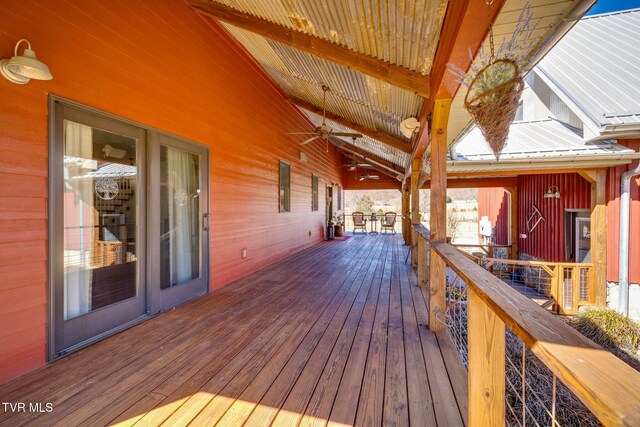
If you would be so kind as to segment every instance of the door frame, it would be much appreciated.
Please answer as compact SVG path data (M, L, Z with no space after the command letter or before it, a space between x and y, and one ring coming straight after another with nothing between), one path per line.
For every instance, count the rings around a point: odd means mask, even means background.
M138 267L139 286L144 287L143 291L146 299L144 314L135 319L67 348L61 355L56 353L56 290L55 285L62 255L56 252L60 240L56 236L56 228L61 220L62 209L58 203L52 203L52 195L55 195L58 187L63 181L64 171L54 162L59 153L56 142L63 131L55 126L60 113L56 105L66 106L80 111L140 128L147 136L136 150L142 154L139 178L143 180L144 194L140 191L138 205L147 210L149 197L148 182L150 171L148 155L149 149L148 136L151 132L193 145L201 147L205 151L204 159L206 170L202 166L207 192L209 188L210 176L209 168L211 153L210 147L120 116L91 107L58 95L49 93L48 98L48 165L47 210L47 315L47 362L53 361L144 321L157 314L151 311L149 292L152 286L148 283L148 270L150 263L147 250L149 225L139 228L137 237L142 236L138 243L144 257L145 265ZM209 257L210 239L208 231L202 242L202 274L206 276L206 294L210 289L210 262ZM207 200L202 209L208 216L210 212L210 197L207 193ZM146 210L139 211L139 217L146 216Z

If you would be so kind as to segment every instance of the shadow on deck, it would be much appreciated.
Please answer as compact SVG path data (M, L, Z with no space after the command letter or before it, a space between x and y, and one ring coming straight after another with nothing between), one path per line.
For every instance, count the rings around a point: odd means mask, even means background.
M347 240L321 243L188 304L161 315L0 387L0 402L52 403L52 412L9 413L0 406L0 425L79 425L272 425L432 425L453 426L466 424L467 400L466 375L447 336L430 332L426 326L428 316L425 298L417 285L414 270L404 263L406 249L399 235L357 235Z

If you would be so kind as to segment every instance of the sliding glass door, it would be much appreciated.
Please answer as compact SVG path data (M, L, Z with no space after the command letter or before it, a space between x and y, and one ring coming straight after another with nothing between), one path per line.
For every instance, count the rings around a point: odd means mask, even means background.
M143 318L205 293L208 289L208 151L201 146L104 115L78 108L57 101L51 104L53 110L49 201L50 205L50 358L58 357L139 321Z
M207 150L200 146L159 133L150 133L150 151L152 159L150 205L160 208L150 211L151 224L149 238L149 249L154 260L149 271L150 281L159 289L152 293L151 310L160 311L207 292L208 288L208 246L202 242L207 239L209 224L207 211L208 201L207 173L208 169Z

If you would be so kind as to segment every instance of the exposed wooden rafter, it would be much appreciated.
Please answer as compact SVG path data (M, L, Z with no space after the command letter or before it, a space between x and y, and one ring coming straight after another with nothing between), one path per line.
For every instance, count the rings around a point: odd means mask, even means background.
M406 153L411 153L411 148L410 144L383 132L373 130L344 118L328 111L326 113L326 118L350 129L354 131L370 137L382 143ZM313 104L295 97L288 96L287 98L289 102L304 109L319 115L322 116L323 112L323 109Z
M201 0L189 0L189 4L197 12L231 24L235 26L306 52L394 85L426 98L430 96L431 81L429 77L400 66L366 55L316 36L304 33L234 9L216 2Z
M390 171L386 168L381 166L374 162L369 159L368 161L376 172L383 174L389 177L398 180L398 174ZM341 153L346 157L352 160L361 162L365 159L355 154L350 153L348 150L341 150Z
M392 163L375 155L363 150L359 147L354 145L349 141L343 139L339 139L345 144L336 148L344 152L345 151L357 155L361 160L365 160L376 164L381 167L383 167L396 175L403 173L403 168Z

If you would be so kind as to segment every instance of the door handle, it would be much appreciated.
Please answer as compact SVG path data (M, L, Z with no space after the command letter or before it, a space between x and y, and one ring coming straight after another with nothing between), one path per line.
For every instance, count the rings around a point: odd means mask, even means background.
M203 231L209 231L209 215L210 214L207 213L203 214Z

